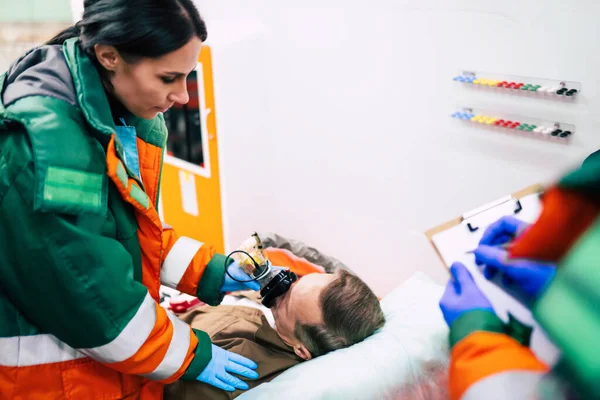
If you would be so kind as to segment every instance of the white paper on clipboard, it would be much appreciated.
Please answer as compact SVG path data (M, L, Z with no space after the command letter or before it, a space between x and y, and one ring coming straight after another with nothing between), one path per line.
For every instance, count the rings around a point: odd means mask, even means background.
M476 248L487 226L506 215L513 215L514 209L505 203L477 215L477 230L473 232L463 223L454 226L431 237L432 241L446 266L450 267L456 261L462 262L472 274L476 283L493 305L498 317L508 322L508 311L520 321L534 328L531 340L531 348L541 360L550 365L554 365L559 357L559 351L549 340L546 335L534 320L530 311L516 300L507 294L494 284L486 280L479 267L475 264L474 255L466 253ZM530 194L520 199L522 210L515 216L527 222L535 222L541 210L541 205L538 194Z

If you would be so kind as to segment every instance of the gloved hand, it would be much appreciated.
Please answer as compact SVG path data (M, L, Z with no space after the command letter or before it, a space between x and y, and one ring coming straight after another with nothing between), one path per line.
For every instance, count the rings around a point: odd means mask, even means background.
M251 280L250 281L251 277L245 273L236 261L228 266L227 271L230 274L225 273L225 277L224 282L220 290L222 292L228 292L251 289L256 291L260 290L260 285L257 281ZM238 282L231 277L241 281L249 281L247 282ZM231 275L232 277L228 276Z
M232 392L236 389L246 390L249 388L248 384L236 377L229 372L237 374L249 379L257 379L259 375L255 370L257 367L256 363L240 355L230 352L212 344L212 359L202 372L196 379L199 381L209 384L226 391Z
M523 231L529 227L529 224L513 216L506 216L501 218L489 226L485 231L479 244L481 245L496 246L504 244L519 236Z
M542 263L524 259L509 259L506 251L500 248L490 246L480 245L474 252L475 260L478 265L484 265L484 276L489 280L493 278L499 271L503 274L503 284L508 288L515 284L527 298L525 300L531 304L540 296L547 285L554 277L556 270L556 265L549 263Z
M493 308L487 297L483 294L474 281L472 275L462 263L456 262L451 266L450 270L452 277L449 281L439 304L445 320L450 328L452 324L463 312L479 309L494 312Z

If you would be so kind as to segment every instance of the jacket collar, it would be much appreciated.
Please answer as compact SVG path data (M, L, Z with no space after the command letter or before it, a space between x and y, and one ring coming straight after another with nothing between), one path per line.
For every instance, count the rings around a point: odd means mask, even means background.
M114 133L115 129L108 101L99 75L90 58L83 54L78 44L79 38L72 38L65 41L63 45L63 51L73 79L77 96L77 100L81 110L91 127L99 133L109 135Z
M7 75L6 71L5 73L0 74L0 127L1 129L3 123L2 120L2 116L3 118L5 112L5 108L2 101L1 100Z

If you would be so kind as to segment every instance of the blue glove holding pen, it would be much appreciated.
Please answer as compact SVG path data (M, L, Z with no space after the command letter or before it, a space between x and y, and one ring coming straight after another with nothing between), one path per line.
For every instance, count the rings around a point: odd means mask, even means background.
M541 295L548 284L553 278L556 272L556 265L549 263L544 263L523 259L509 259L506 251L498 247L494 247L485 245L481 245L474 251L475 261L478 265L484 265L484 276L489 280L494 279L498 273L502 273L502 285L509 291L516 286L519 291L523 294L523 299L526 305L531 305Z
M480 245L495 246L503 245L513 240L522 234L529 226L529 224L513 216L506 216L501 218L487 228L484 233L479 243Z
M249 379L255 379L259 377L258 373L253 370L257 368L256 363L249 359L235 353L230 352L212 344L212 357L209 363L202 372L196 379L197 380L211 385L226 391L232 392L236 389L247 390L249 387L247 383L229 373L234 373Z

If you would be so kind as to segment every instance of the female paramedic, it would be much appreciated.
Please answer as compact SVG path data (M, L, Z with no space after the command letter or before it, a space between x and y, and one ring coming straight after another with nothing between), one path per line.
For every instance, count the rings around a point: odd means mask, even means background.
M519 290L537 320L561 351L560 361L551 369L537 358L528 347L531 330L513 319L506 325L497 317L491 304L475 283L469 271L459 262L451 267L452 277L440 302L440 307L449 326L451 343L450 386L451 399L600 399L600 347L597 343L600 333L600 299L598 295L600 282L600 153L595 153L586 160L581 168L566 176L543 195L543 210L537 222L531 226L513 217L504 217L488 228L475 252L476 263L483 266L485 278L490 279L501 273L505 284ZM514 239L508 253L500 246Z
M175 103L187 103L186 77L196 65L202 43L207 37L206 27L191 0L85 0L83 20L16 61L0 79L0 330L0 398L120 399L125 398L162 399L163 384L180 379L199 380L229 391L249 387L230 372L251 379L258 377L252 361L212 345L207 334L190 328L158 305L160 283L196 296L212 306L220 302L225 292L242 288L259 290L258 282L241 284L225 274L225 257L216 253L212 247L178 235L160 222L156 207L164 149L167 135L162 113ZM229 274L241 281L247 277L236 263L228 266Z

